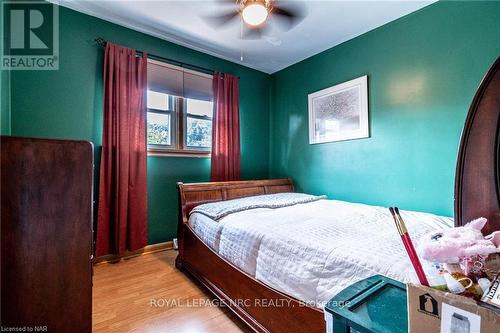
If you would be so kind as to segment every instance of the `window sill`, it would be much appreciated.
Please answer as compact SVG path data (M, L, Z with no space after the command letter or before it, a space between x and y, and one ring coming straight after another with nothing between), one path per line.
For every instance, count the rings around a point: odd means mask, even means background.
M211 156L211 151L184 150L168 149L148 148L147 153L148 156L153 156L176 157L185 157L206 158L210 158Z

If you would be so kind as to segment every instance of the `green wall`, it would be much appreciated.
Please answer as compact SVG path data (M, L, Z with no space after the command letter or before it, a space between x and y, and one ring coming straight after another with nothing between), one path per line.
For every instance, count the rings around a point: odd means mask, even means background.
M500 2L454 2L437 3L305 60L273 75L271 130L271 176L291 176L304 192L327 194L332 198L387 206L396 205L408 209L427 211L445 215L453 216L453 193L455 166L460 134L469 105L481 79L489 67L500 54ZM307 94L363 75L369 75L369 105L371 138L365 139L314 145L308 145L308 121Z
M10 72L1 70L0 72L1 76L0 81L0 91L1 95L0 102L0 134L5 135L10 135Z
M12 135L21 136L92 140L96 147L96 158L99 154L102 134L102 66L103 50L94 44L94 38L99 37L157 55L212 69L230 73L240 76L241 154L242 178L264 178L268 176L269 146L269 75L155 38L108 22L60 7L60 69L56 71L15 71L11 72ZM176 235L177 212L176 181L209 181L210 159L204 158L148 157L149 243L155 243L170 240ZM2 89L2 104L4 98Z

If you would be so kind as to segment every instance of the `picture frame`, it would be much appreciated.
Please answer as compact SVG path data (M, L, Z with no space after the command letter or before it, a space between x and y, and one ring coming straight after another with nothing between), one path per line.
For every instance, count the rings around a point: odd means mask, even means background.
M366 75L349 81L341 83L325 89L312 93L308 95L309 129L309 144L315 144L341 141L365 138L369 137L368 90L368 76Z

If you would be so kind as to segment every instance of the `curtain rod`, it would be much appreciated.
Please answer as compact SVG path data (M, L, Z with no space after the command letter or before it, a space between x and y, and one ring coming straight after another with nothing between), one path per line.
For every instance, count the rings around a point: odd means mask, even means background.
M211 69L199 66L193 65L179 61L159 56L153 55L148 53L147 56L152 59L164 62L184 68L196 70L202 72L214 75L215 71ZM102 47L105 47L107 42L104 38L100 37L99 37L94 40L96 44ZM143 52L141 51L137 51L136 49L136 54L140 56L142 56ZM224 75L224 73L220 74Z

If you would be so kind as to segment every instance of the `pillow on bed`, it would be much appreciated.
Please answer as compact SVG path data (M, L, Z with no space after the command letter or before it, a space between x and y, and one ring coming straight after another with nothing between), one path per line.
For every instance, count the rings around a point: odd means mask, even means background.
M274 194L253 196L235 199L204 204L198 206L193 209L190 214L196 213L200 213L207 216L216 221L230 214L256 208L270 208L272 209L286 207L326 199L326 195L318 196L300 193L278 193Z

